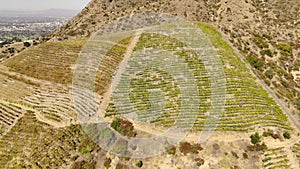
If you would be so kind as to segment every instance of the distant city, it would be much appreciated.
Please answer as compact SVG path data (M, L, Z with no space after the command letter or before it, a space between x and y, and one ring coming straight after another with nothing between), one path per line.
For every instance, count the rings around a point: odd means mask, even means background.
M45 35L60 27L79 12L75 10L53 9L41 11L16 11L0 10L0 43L7 42L14 40L25 41L23 40L33 39L43 35Z

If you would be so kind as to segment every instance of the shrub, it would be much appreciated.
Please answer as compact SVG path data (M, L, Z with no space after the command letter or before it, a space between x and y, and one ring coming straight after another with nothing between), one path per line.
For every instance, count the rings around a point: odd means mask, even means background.
M248 159L248 155L245 151L243 154L243 158L246 159Z
M167 149L167 153L170 155L175 155L176 151L176 147L174 146L169 146Z
M135 137L137 133L134 131L134 127L130 121L116 117L111 124L111 127L117 131L121 134L125 136L131 137Z
M19 42L23 42L21 41L23 40L18 37L14 37L10 40L12 41Z
M280 83L281 83L283 87L288 88L289 86L288 82L286 80L282 79L280 79Z
M290 139L291 137L290 133L286 131L283 133L283 137L286 139Z
M111 158L105 158L104 164L103 164L105 168L110 168L111 165L110 165L112 161Z
M70 169L94 169L96 164L96 162L94 161L87 161L83 160L81 161L77 161L70 166Z
M251 135L250 138L251 138L251 142L252 144L256 144L260 142L261 142L261 137L260 137L258 132L256 132L256 133Z
M38 44L38 42L34 40L33 41L33 46L39 45Z
M265 73L265 76L269 78L271 80L273 78L274 74L275 73L271 70L267 70Z
M32 45L28 42L25 42L22 44L26 47L30 47Z
M266 55L270 57L273 57L273 53L268 49L260 51L260 53L262 56Z
M264 69L264 61L262 59L258 58L253 55L249 55L246 57L247 61L251 64L250 65L257 69L261 71Z
M239 157L237 153L233 151L231 151L232 156L238 159Z
M200 158L195 158L196 163L198 167L202 166L204 163L205 162L204 159Z
M121 124L121 119L119 118L115 118L111 124L111 127L115 129L116 130Z
M271 137L275 139L279 139L280 137L278 133L274 133L274 131L271 135Z
M92 150L92 148L88 147L87 148L82 150L81 153L84 154L89 154Z
M129 167L121 163L118 163L116 167L116 169L129 169Z
M201 151L203 149L199 143L195 144L192 145L191 143L187 142L180 142L180 146L179 149L181 152L182 153L185 155L189 153L198 154L200 150Z
M292 47L290 45L281 43L282 44L279 44L277 45L277 49L280 50L280 53L285 56L292 56Z
M249 149L247 150L254 151L262 151L267 149L267 147L265 143L261 143L263 144L257 144L246 147Z
M258 151L262 151L267 149L267 147L265 143L261 143L263 144L259 144L255 145L255 150Z
M256 38L252 41L260 48L267 48L270 46L260 38Z
M136 164L137 167L141 168L143 165L143 163L140 159Z
M269 129L268 131L264 131L263 134L264 137L267 137L272 135L272 133Z

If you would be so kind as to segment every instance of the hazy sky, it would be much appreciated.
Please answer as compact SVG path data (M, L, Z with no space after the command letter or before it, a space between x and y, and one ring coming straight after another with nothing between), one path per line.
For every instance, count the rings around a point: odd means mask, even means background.
M0 0L0 10L7 9L15 9L36 10L41 10L53 8L70 9L77 9L75 10L83 9L90 0Z

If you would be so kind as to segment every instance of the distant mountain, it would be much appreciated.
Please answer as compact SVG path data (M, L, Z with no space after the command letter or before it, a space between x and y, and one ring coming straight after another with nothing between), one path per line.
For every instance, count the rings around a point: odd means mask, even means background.
M35 11L27 10L0 10L0 17L37 17L35 16L42 17L70 17L68 18L74 17L78 12L79 14L80 10L60 9L49 9L45 10L39 10Z

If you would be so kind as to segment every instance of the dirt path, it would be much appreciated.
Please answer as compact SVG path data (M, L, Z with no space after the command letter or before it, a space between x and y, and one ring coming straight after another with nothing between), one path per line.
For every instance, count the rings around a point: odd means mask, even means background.
M54 127L55 128L61 128L69 126L72 124L76 124L75 123L65 122L67 121L63 122L55 122L44 117L41 113L42 112L36 111L34 111L37 119L42 122L46 123Z
M63 123L61 122L57 122L57 123L50 120L41 115L41 112L37 111L33 108L29 106L25 106L27 105L25 103L21 103L19 104L15 102L9 102L4 100L0 100L0 102L6 104L10 104L14 105L23 109L23 111L29 110L34 112L36 116L37 120L41 121L42 122L46 123L56 128L64 127L69 126L72 124L67 122ZM13 127L16 125L17 120L14 121L14 122L5 133L4 135ZM18 119L22 117L23 117L24 113L24 111L20 117L18 117Z
M137 33L132 40L127 48L127 50L125 54L124 53L124 58L118 67L118 70L113 79L111 84L108 89L106 93L104 93L103 98L99 107L98 113L101 113L99 114L104 115L109 103L111 100L111 96L114 90L117 86L121 79L121 75L126 71L126 66L133 52L134 47L135 47L138 42L140 37L140 33ZM155 136L161 135L164 131L165 129L149 124L142 124L132 121L130 122L132 122L135 129L149 134ZM113 118L109 117L104 121L111 122L113 121Z
M103 97L102 102L99 107L99 110L100 114L104 115L105 113L106 108L107 108L109 103L111 100L111 96L118 83L119 83L121 79L121 75L125 72L126 66L130 57L133 52L133 50L137 43L140 37L140 34L136 34L136 35L132 40L127 48L127 50L125 54L124 53L124 58L120 64L118 68L118 70L113 79L111 84L108 89L106 93L104 93Z

